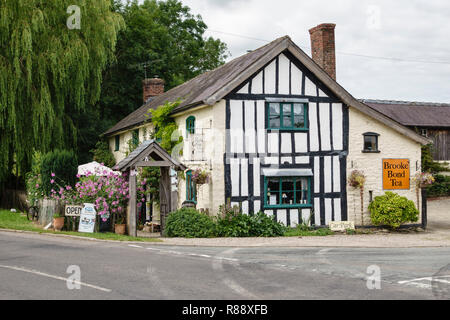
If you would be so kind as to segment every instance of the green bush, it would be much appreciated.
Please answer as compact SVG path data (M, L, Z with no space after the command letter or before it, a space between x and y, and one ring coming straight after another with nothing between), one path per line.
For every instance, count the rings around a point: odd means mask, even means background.
M371 213L371 220L374 225L386 225L395 229L399 227L404 223L409 222L414 222L418 221L419 212L415 206L414 202L393 192L386 192L385 195L375 197L374 201L368 206Z
M42 154L39 152L35 151L32 156L31 171L26 174L26 184L27 198L30 206L36 205L38 200L43 198L44 196L43 192L40 189L42 183L41 182Z
M433 197L450 196L450 176L439 175L435 175L435 182L428 188L427 189L427 196L429 197Z
M199 212L192 208L183 208L169 214L166 223L165 232L165 236L170 237L200 238L205 238L214 237L216 234L216 225L212 219L206 215Z
M116 163L115 159L111 151L107 142L105 141L98 141L95 146L95 149L90 151L93 153L93 160L99 163L103 163L106 167L112 168Z
M46 154L42 158L41 169L42 189L45 195L50 196L52 188L55 188L55 184L51 184L51 180L55 180L58 185L63 186L69 185L74 186L78 169L77 158L75 154L72 150L55 150ZM51 176L53 172L55 176Z
M221 206L221 214L217 219L217 235L221 237L268 237L283 236L286 229L282 224L274 220L274 218L269 217L261 212L254 215L247 215L240 213L238 209Z

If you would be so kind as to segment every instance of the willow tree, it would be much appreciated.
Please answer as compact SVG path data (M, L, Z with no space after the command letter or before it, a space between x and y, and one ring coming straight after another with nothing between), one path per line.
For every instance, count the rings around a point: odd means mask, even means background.
M28 168L33 150L45 152L57 148L70 148L76 145L76 128L70 114L86 109L85 105L94 105L99 98L101 90L102 72L114 56L117 34L124 24L121 16L112 10L113 0L0 0L0 183L14 171L15 176L22 176Z

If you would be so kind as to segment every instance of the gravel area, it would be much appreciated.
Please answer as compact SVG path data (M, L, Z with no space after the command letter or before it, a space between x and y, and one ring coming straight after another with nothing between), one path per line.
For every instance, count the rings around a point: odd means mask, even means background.
M322 237L292 237L270 238L224 238L202 239L166 238L160 238L164 241L160 245L210 246L233 247L337 247L351 247L384 248L389 247L396 248L419 247L450 247L450 199L428 201L428 227L426 231L389 233L379 233L359 235L337 235Z

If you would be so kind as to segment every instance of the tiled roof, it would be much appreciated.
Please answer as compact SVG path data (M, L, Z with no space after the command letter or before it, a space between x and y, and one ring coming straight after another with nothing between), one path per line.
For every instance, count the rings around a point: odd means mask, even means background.
M116 132L141 124L147 119L146 115L149 109L155 109L166 102L173 102L180 98L182 99L182 103L178 106L176 110L180 110L186 107L204 103L209 98L220 89L226 85L238 75L242 73L251 65L288 37L284 36L260 48L235 59L211 71L202 74L168 91L161 95L155 97L135 111L123 119L103 134L110 135Z
M419 102L396 101L384 100L372 100L366 99L361 101L370 107L405 126L430 127L450 127L450 104L441 103Z

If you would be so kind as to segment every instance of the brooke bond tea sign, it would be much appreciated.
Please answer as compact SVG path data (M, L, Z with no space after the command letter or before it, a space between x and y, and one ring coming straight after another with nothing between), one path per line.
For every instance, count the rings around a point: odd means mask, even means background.
M406 190L410 189L410 164L409 159L383 159L383 190Z

